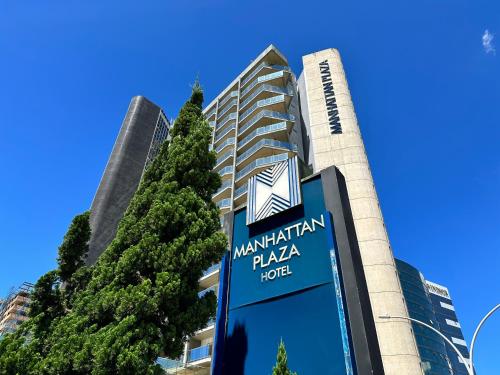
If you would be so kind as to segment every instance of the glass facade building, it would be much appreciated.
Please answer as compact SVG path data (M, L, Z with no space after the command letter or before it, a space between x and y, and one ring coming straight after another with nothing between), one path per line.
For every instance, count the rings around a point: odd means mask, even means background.
M410 317L421 321L434 327L439 330L439 327L433 307L429 297L423 276L417 269L407 263L400 260L396 260L397 267L406 303ZM438 334L427 328L416 323L412 323L414 333L421 359L423 369L425 374L434 375L453 375L451 369L444 340Z
M447 288L429 281L413 266L403 261L396 259L396 264L406 303L410 317L421 321L435 328L447 337L460 351L466 360L469 358L469 353ZM416 323L412 323L415 337L421 359L422 367L425 374L448 375L468 375L467 370L454 350L438 334L427 328Z
M448 339L454 343L467 362L470 357L468 349L456 313L455 308L452 302L451 297L447 288L443 286L426 280L427 289L429 293L430 300L434 309L439 329ZM453 370L453 374L458 375L467 375L468 373L461 359L453 349L447 345L448 358L449 358Z

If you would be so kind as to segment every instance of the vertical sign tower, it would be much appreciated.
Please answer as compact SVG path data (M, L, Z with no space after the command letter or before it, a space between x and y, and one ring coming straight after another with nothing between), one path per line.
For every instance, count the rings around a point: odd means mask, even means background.
M359 243L360 251L384 366L385 373L390 375L421 374L420 360L410 324L405 321L381 320L377 317L384 314L408 316L401 287L398 278L393 255L385 227L367 157L348 88L347 82L338 51L333 48L303 56L304 69L298 81L302 114L306 130L306 136L310 141L306 157L316 173L332 165L336 165L345 178L356 233Z

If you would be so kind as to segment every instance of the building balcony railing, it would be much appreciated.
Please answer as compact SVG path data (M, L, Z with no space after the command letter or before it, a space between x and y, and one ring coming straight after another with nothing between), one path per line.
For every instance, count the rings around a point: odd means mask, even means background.
M294 122L295 118L293 115L275 111L266 110L262 110L253 117L239 129L239 134L241 135L243 134L256 123L263 118L266 117L279 120L286 121Z
M281 153L283 154L273 155L266 157L260 158L251 163L244 168L240 171L236 173L235 180L239 180L244 177L248 174L253 170L257 168L265 166L274 164L278 162L286 160L289 158L288 153Z
M217 206L221 209L226 208L230 208L231 206L231 200L230 198L226 198L216 203Z
M222 183L220 188L214 193L212 197L215 197L222 192L227 189L231 187L232 186L232 182L231 180L227 180Z
M215 285L198 292L198 297L201 298L207 293L213 291L216 295L217 287Z
M280 94L284 94L289 96L293 96L293 91L291 89L272 85L266 84L264 84L255 91L246 99L241 103L240 104L240 110L241 110L247 106L252 100L260 94L265 91L268 92Z
M236 125L234 124L230 126L222 130L221 130L219 134L216 133L216 134L215 138L214 143L216 143L222 139L231 131L235 129L236 127Z
M234 169L233 170L233 166L227 166L225 167L219 171L218 172L221 177L228 174L232 174Z
M270 81L276 79L285 77L285 75L289 73L289 70L282 70L275 72L261 76L259 77L243 90L242 90L240 98L244 97L248 94L259 84ZM285 82L282 83L286 83L286 80Z
M297 151L297 145L289 143L271 139L262 139L242 154L237 157L236 162L237 165L249 157L253 154L258 150L265 147L276 148L287 150L295 152Z
M229 115L224 118L221 122L217 124L216 129L218 131L227 123L232 120L234 120L237 118L237 114L235 113L230 113Z
M241 81L241 87L245 86L248 83L258 74L264 69L285 70L290 71L290 67L286 66L276 65L272 65L266 62L263 62L257 66L246 78Z
M219 114L218 112L218 117L221 117L226 113L234 106L237 104L237 99L233 99L229 104L230 105L226 106L223 110L220 110Z
M212 346L213 345L210 344L202 346L195 348L194 348L188 351L188 362L193 362L201 360L210 357L212 353Z
M216 160L216 164L214 168L216 168L221 164L230 158L232 158L234 153L231 149L230 151L229 151L225 153Z
M254 104L247 110L241 114L240 119L241 122L257 109L263 107L286 101L285 100L285 96L286 95L282 94L280 95L274 96L270 98L263 99L258 101Z
M219 109L223 107L230 99L238 96L238 91L236 90L231 92L219 102Z
M215 105L206 115L206 117L207 119L214 115L216 113L217 109L217 108Z
M218 263L211 266L203 272L203 276L206 276L220 269L221 265L222 264Z
M183 369L184 367L183 358L182 356L177 360L163 357L159 357L156 362L158 364L164 369L168 370L175 369Z
M248 190L248 184L246 184L235 190L234 195L234 199L236 199L245 194Z
M286 122L281 122L277 123L262 127L258 128L240 141L239 143L238 141L238 149L242 148L250 142L256 137L262 135L269 134L278 131L282 131L287 129L287 126Z
M216 153L218 153L223 150L226 146L235 144L235 137L229 137L231 138L227 138L225 141L215 148ZM225 134L215 141L216 142L222 138Z
M210 127L214 128L216 124L216 123L215 119L214 121L209 121L208 123Z

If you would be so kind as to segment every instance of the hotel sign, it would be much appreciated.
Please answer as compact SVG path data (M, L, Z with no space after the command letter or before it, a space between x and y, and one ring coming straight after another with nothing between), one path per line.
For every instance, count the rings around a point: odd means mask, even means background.
M320 61L319 65L323 88L326 106L328 114L328 120L331 134L342 134L342 129L340 121L337 103L333 86L330 68L328 61L329 60L325 60L321 62Z

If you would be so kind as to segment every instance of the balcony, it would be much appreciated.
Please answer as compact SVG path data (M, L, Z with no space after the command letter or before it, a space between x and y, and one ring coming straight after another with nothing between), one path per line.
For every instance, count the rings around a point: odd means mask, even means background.
M297 145L272 139L262 139L242 154L237 157L236 161L236 165L241 167L245 167L245 160L247 163L252 160L248 158L252 156L259 158L261 158L270 154L274 154L278 151L288 151L291 153L295 153L297 150Z
M214 128L216 124L216 123L215 119L214 121L209 121L208 123L210 127Z
M253 92L256 87L260 84L267 82L274 85L281 86L286 86L289 82L290 70L282 70L265 75L261 76L244 89L241 93L240 99L243 99L247 95Z
M256 67L254 69L250 74L241 81L241 87L243 87L249 83L255 77L259 74L264 73L270 70L281 70L290 71L290 68L288 66L274 65L270 64L266 62L262 62Z
M230 99L238 96L238 91L236 90L234 91L232 91L219 102L219 109L223 107Z
M217 107L215 106L206 114L206 118L208 119L212 117L212 116L216 114L217 110Z
M211 357L212 351L212 346L213 345L210 344L206 345L191 349L188 352L188 362L194 362Z
M264 109L266 110L262 110L255 115L243 125L240 124L239 132L238 134L240 137L257 125L261 125L266 126L271 124L277 120L279 121L294 122L296 118L290 114Z
M214 143L216 144L222 140L227 135L232 131L234 131L236 128L236 124L232 124L232 125L223 129L217 133L216 132Z
M218 263L211 266L203 272L203 277L204 277L220 270L221 265L222 264Z
M268 110L279 111L286 111L287 108L286 103L285 95L281 94L281 95L274 96L270 98L259 100L248 109L240 115L240 121L244 120L257 109L264 107L273 106ZM282 103L284 105L276 105Z
M248 190L248 185L246 182L244 185L239 188L235 190L234 197L234 206L237 207L245 203L246 201L246 194Z
M262 99L263 95L260 94L266 93L270 93L283 94L289 96L293 96L293 91L291 88L287 88L265 84L264 84L255 91L245 100L241 103L239 109L242 110L254 100L257 99Z
M227 180L226 180L222 183L220 188L213 194L212 199L214 199L229 198L231 194L232 180L231 179Z
M240 182L244 177L248 178L249 177L274 164L288 159L289 157L288 153L281 153L283 154L274 155L267 157L261 158L254 161L241 170L242 171L237 172L235 178L236 182Z
M230 103L229 101L229 105L224 108L223 110L219 110L218 117L221 117L226 113L234 106L237 104L237 99L233 99Z
M279 122L266 126L258 128L252 132L244 138L239 142L237 147L238 151L242 151L250 145L252 141L261 139L263 136L275 133L272 138L275 139L285 141L288 139L288 127L286 122Z
M233 166L229 166L225 167L219 171L218 172L221 177L224 177L228 175L232 175L233 173Z
M216 164L214 168L214 170L217 170L222 167L226 165L230 161L232 160L234 152L232 151L234 150L231 150L225 153L216 160Z
M209 292L214 292L216 296L217 294L217 287L218 286L214 285L213 286L206 288L198 293L198 297L201 298L206 294Z
M218 206L221 210L225 209L229 209L231 206L231 199L229 198L225 199L224 199L218 202L216 202L217 208Z
M225 118L221 120L221 122L217 124L216 130L219 131L225 125L230 121L232 120L236 120L237 114L235 113L230 113L230 114L225 117Z
M235 138L233 137L229 137L231 138L228 138L223 142L216 147L215 150L217 154L224 150L224 148L225 148L230 145L234 145L235 143ZM216 140L219 141L220 139ZM223 137L222 135L221 138Z

